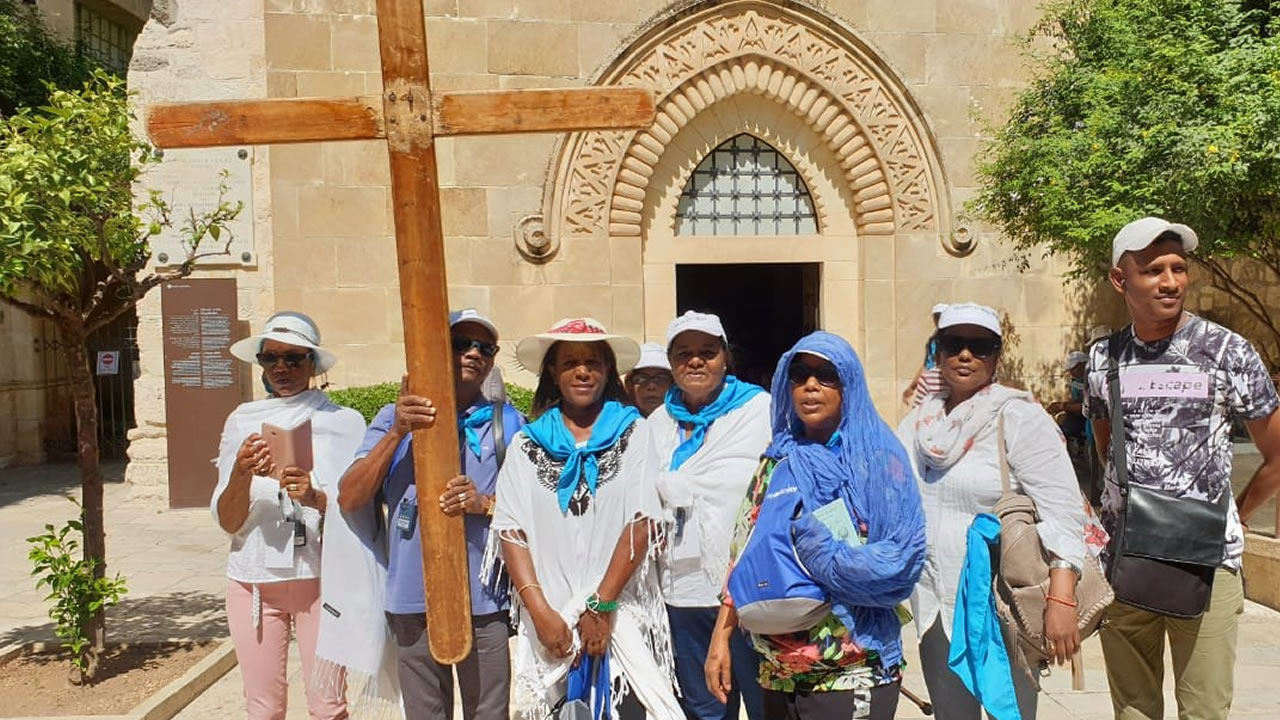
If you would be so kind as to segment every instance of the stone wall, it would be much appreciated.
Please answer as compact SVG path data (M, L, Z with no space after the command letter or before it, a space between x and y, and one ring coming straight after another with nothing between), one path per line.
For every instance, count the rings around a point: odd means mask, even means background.
M149 103L259 97L266 96L266 80L262 2L258 0L158 0L135 46L128 81L141 119ZM141 376L135 383L135 410L137 427L130 432L128 478L138 493L167 497L167 451L165 433L164 376L161 324L161 293L157 288L139 304L137 337L141 355ZM270 155L264 147L254 151L253 173L254 252L257 266L249 269L199 269L196 276L237 278L239 319L256 328L274 311L272 291L273 205L268 189Z
M33 318L17 308L0 302L0 467L43 462L50 459L49 449L74 450L74 424L64 360L59 350L57 329L52 323Z

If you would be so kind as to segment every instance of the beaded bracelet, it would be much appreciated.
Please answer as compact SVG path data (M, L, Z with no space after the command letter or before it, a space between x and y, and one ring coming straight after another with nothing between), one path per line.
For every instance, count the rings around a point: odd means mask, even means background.
M590 611L597 614L617 611L618 605L618 600L608 601L601 600L598 593L593 593L586 599L586 608Z

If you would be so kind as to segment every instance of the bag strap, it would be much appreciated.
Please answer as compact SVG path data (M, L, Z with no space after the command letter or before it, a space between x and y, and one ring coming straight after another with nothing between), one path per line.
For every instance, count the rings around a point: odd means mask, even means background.
M505 430L505 415L506 403L500 400L494 403L494 418L492 426L495 454L498 467L501 468L505 459L507 448L507 442Z
M1002 493L1007 494L1011 492L1010 471L1007 455L1005 435L1005 423L1003 413L1003 409L997 414L997 440L1002 488Z
M1123 419L1123 412L1119 371L1119 360L1124 330L1113 333L1108 339L1108 364L1106 376L1109 390L1110 404L1109 408L1111 432L1110 453L1116 482L1120 486L1122 498L1127 499L1129 488Z

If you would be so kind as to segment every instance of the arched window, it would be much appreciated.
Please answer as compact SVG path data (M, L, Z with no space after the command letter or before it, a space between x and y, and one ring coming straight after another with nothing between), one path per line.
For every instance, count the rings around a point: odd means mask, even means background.
M791 163L770 145L748 134L739 134L712 150L699 164L680 197L675 228L676 235L786 235L817 234L817 225L813 203L806 185Z

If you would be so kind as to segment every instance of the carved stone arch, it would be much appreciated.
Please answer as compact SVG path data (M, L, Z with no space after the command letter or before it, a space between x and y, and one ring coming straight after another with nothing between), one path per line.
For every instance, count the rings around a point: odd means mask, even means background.
M534 259L549 259L560 237L639 236L645 189L669 139L695 115L725 98L744 91L767 96L790 108L836 148L858 202L857 226L863 235L936 232L951 253L966 254L973 246L952 241L949 197L939 155L922 114L898 79L857 35L839 19L805 3L790 2L783 6L759 0L706 1L674 8L653 21L594 78L593 84L650 87L657 93L657 123L645 131L576 133L560 141L543 201L543 221L526 224L525 234L540 233L538 248L521 248Z

